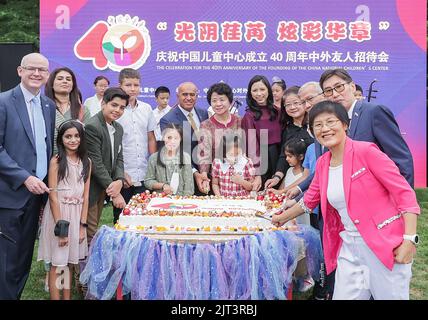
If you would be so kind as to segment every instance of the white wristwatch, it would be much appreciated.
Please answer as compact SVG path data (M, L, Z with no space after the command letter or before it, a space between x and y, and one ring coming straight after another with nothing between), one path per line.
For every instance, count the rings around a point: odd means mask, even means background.
M404 240L408 240L412 242L416 245L418 245L419 241L419 237L418 234L410 235L408 235L404 234L403 237Z

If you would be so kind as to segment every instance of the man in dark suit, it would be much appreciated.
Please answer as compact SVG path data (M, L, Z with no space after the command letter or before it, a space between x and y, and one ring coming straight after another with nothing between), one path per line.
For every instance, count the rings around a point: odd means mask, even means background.
M197 170L198 166L195 160L197 156L198 133L200 125L204 120L208 119L208 114L207 110L202 109L195 107L198 95L196 85L191 82L185 82L179 85L177 95L178 101L178 105L174 107L164 116L160 119L160 127L162 132L168 123L172 123L180 125L183 129L183 141L184 151L191 155L192 161L193 172L195 180L195 185L198 187L197 191L195 187L196 194L205 194L206 185L210 181Z
M89 204L87 224L88 224L87 231L88 245L90 243L97 230L100 217L103 209L104 201L106 195L112 198L114 206L121 209L125 206L125 201L120 192L123 186L124 177L124 169L122 143L123 128L116 120L122 116L129 101L129 97L121 88L110 88L105 91L101 106L102 110L93 116L88 122L85 127L86 137L89 157L92 161L92 169L89 196Z
M385 106L368 103L363 100L357 100L354 94L356 89L355 84L347 71L343 69L334 69L325 71L321 76L320 82L325 98L331 101L340 103L347 109L350 120L350 127L348 130L348 136L355 140L373 142L394 161L403 176L412 188L414 187L414 168L412 155L408 146L401 134L399 127L391 110ZM287 193L287 196L293 197L306 190L312 181L313 175L311 175L299 185L300 191L298 188L294 188ZM316 152L317 158L322 154L321 147L319 144Z
M19 299L23 290L30 271L35 240L37 232L39 215L43 201L43 195L50 192L47 186L48 166L52 154L55 119L55 105L53 101L41 94L40 89L46 83L49 76L49 61L39 53L32 53L23 57L21 64L17 69L22 82L18 86L6 92L0 94L0 230L5 236L0 235L0 299Z
M320 85L323 89L324 95L328 100L340 103L347 109L350 120L350 126L348 136L354 140L372 142L376 144L398 167L402 175L413 189L414 183L414 168L412 155L408 146L401 134L399 127L391 110L385 106L368 103L363 100L357 100L354 95L356 89L355 84L346 70L342 69L326 70L320 77Z

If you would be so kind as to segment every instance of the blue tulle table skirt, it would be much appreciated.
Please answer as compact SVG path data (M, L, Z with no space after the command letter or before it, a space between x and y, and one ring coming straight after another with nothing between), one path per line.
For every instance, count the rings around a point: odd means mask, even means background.
M310 226L300 225L300 231L296 233L287 231L264 232L218 243L180 243L172 241L151 239L139 233L117 230L103 225L93 239L87 263L79 278L81 282L88 285L88 298L97 299L113 299L121 279L123 294L131 293L132 299L195 299L199 300L218 299L246 299L286 299L286 295L292 280L292 276L298 262L299 250L304 252L308 271L315 280L319 280L319 271L322 255L319 232Z

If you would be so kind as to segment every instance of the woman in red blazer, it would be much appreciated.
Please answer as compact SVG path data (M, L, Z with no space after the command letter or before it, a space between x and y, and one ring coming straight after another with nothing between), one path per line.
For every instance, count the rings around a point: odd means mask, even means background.
M315 137L321 144L330 150L317 160L314 179L304 197L291 208L272 218L272 223L279 226L303 213L313 209L320 203L324 221L323 236L323 247L327 274L336 269L335 284L333 299L369 299L371 294L375 299L409 299L409 287L411 276L411 267L418 240L416 232L417 216L420 212L415 193L393 162L373 143L354 141L348 138L346 132L349 126L347 110L340 104L328 101L323 101L314 106L308 115L310 128Z

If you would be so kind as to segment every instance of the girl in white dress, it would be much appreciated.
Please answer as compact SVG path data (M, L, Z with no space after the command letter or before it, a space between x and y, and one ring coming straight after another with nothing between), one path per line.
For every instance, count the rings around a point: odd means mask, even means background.
M71 276L69 267L78 263L87 256L88 250L86 235L88 205L91 164L87 154L83 125L76 119L63 122L59 128L57 140L58 154L51 159L48 176L50 189L49 202L45 207L42 221L38 252L38 261L42 260L50 266L49 277L49 291L51 300L60 300L62 290L62 297L65 301L70 299Z

